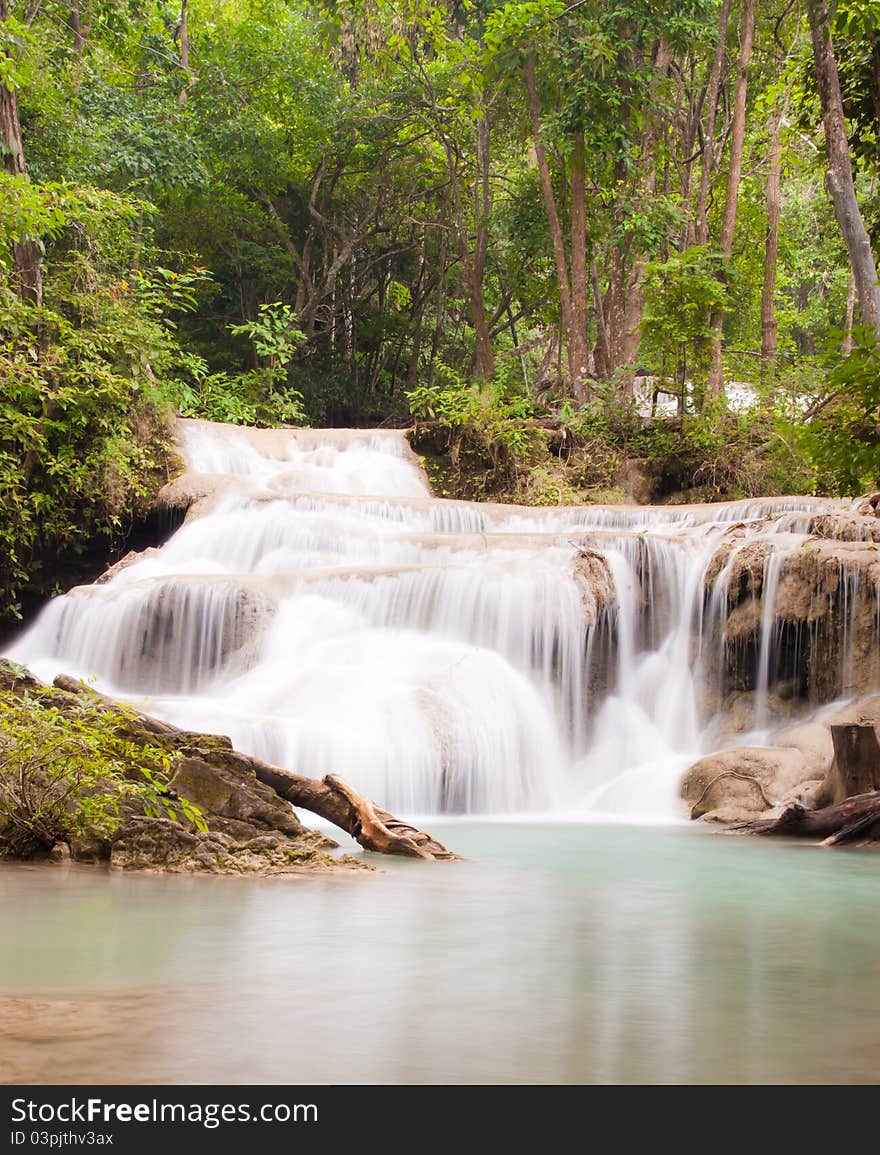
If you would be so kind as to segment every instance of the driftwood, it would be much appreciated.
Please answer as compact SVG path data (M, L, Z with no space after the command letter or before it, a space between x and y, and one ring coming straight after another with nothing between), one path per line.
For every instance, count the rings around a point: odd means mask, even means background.
M740 823L729 827L733 831L763 835L783 835L823 840L823 845L831 846L856 840L874 841L880 833L880 790L848 798L836 804L811 811L797 804L789 805L775 818Z
M207 758L218 757L226 765L238 766L243 772L253 772L259 781L268 786L292 805L318 815L352 836L364 849L378 853L436 860L454 860L458 857L430 835L397 818L358 793L340 777L330 774L319 780L296 774L233 750L228 740L211 738L218 748L207 752ZM170 740L174 748L198 747L199 739L206 740L207 736L190 733L139 711L134 711L132 719L137 729L147 735ZM59 705L70 701L71 696L89 697L111 712L124 709L119 702L96 691L85 683L66 675L59 675L53 682ZM46 687L31 675L5 662L0 662L0 685L19 692L37 688L52 697L54 689Z

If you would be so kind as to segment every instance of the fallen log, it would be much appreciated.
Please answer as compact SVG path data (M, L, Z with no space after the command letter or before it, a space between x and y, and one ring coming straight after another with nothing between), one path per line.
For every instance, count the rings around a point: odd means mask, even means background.
M875 841L880 835L880 791L871 791L819 809L809 810L797 804L788 805L776 818L758 820L732 825L729 830L744 833L763 835L781 835L822 840L823 845L831 846L856 840Z
M331 774L319 780L296 774L234 750L228 739L194 734L131 708L95 690L88 684L66 675L59 675L54 680L55 701L61 706L75 697L86 697L103 709L120 714L126 731L136 740L139 731L145 740L164 739L179 753L196 754L209 764L213 761L254 774L256 778L294 806L315 814L348 833L365 849L373 852L434 860L454 860L459 857L429 834L394 816L357 792L339 776ZM35 690L46 691L51 697L53 690L19 667L0 661L0 686L21 693Z
M453 860L458 857L430 835L395 817L358 793L339 776L330 774L319 780L296 774L235 751L235 757L253 771L258 779L294 806L314 813L347 832L363 847L374 852L438 860ZM224 759L228 761L229 755L224 751Z

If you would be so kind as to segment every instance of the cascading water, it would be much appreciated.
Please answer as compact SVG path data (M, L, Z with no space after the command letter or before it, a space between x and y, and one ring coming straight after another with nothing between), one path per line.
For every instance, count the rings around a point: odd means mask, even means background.
M778 553L772 543L805 532L816 506L790 499L664 510L590 507L530 509L434 500L403 434L393 431L243 431L202 422L181 422L181 441L191 475L211 475L217 491L210 505L187 520L168 542L99 583L54 600L8 654L48 679L61 671L92 679L108 693L143 701L150 712L192 729L225 733L243 750L311 776L339 772L364 793L399 813L616 813L664 820L681 816L676 783L706 742L699 690L704 639L719 623L732 559L719 573L706 600L706 571L719 543L735 527L770 544L766 583L778 576ZM772 595L764 605L758 675L765 700L775 635ZM589 581L579 567L585 554L600 560Z

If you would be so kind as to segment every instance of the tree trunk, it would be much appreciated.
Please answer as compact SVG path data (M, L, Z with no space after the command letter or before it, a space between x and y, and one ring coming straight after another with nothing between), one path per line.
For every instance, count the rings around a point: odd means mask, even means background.
M779 236L781 161L780 126L783 113L780 109L773 116L770 129L770 144L766 196L767 228L761 310L762 345L761 354L765 371L771 369L776 359L778 343L778 327L775 305Z
M85 36L82 23L82 17L80 7L78 0L74 0L71 9L71 27L74 39L74 51L77 56L82 56L85 45Z
M460 246L463 271L468 297L471 322L475 336L475 358L474 363L475 373L478 378L485 380L491 379L495 371L495 361L490 330L486 313L482 282L475 263L468 250L466 237L462 235Z
M586 400L586 384L589 366L589 353L587 327L588 307L586 237L586 209L585 144L583 131L574 133L571 166L571 327L569 336L572 385L575 396L581 403Z
M843 724L831 726L831 731L835 754L835 760L822 792L828 800L835 803L852 796L880 790L880 745L874 725Z
M184 74L184 85L179 94L178 100L181 107L186 106L189 86L191 81L189 69L188 7L188 0L181 0L180 29L179 33L180 39L180 66Z
M560 301L560 311L563 331L566 336L570 381L574 376L571 342L572 324L572 313L568 266L561 224L555 198L545 149L541 136L541 121L535 74L535 57L529 54L524 67L524 74L535 153L542 193L554 252Z
M748 71L751 54L755 20L755 0L743 0L743 7L732 125L726 197L719 246L725 265L729 264L732 252L742 171L745 136ZM711 364L708 381L708 393L719 394L723 386L722 337L724 313L718 310L711 318L712 339Z
M646 257L643 249L617 244L614 252L610 290L611 307L605 311L608 348L608 376L621 372L619 388L621 396L630 397L633 393L635 364L641 339L641 325L646 297L644 278ZM661 126L656 116L650 116L643 136L640 160L637 170L637 192L641 203L650 205L655 195L658 166L658 150L662 135ZM668 40L660 38L652 54L655 77L665 80L672 59L672 47Z
M468 289L472 319L476 342L476 372L478 377L485 380L491 379L495 371L495 361L489 321L486 312L483 286L487 262L489 229L488 223L492 205L490 161L490 121L484 110L478 121L476 134L477 176L474 188L474 215L476 223L476 240L473 258L469 254L467 231L463 221L459 222L464 272Z
M727 31L731 4L731 0L722 0L719 16L719 31L709 79L700 182L695 213L695 238L698 245L706 244L708 240L708 198L715 157L715 126L726 52Z
M15 177L27 178L27 174L18 108L17 91L0 82L0 145L5 171ZM13 259L17 291L23 300L38 306L42 304L42 249L36 238L23 238L13 244ZM9 0L0 0L0 24L9 20Z
M841 351L845 358L853 351L853 331L855 316L856 294L856 284L854 275L851 270L848 287L844 323L844 334Z
M597 372L600 377L607 380L611 375L610 341L605 314L605 306L602 295L597 262L594 259L591 263L591 280L593 296L593 306L596 317L597 327L597 337L594 353Z
M880 291L875 260L856 196L837 64L831 30L827 0L807 0L807 6L827 150L826 186L833 203L834 211L846 245L855 282L862 322L880 336Z

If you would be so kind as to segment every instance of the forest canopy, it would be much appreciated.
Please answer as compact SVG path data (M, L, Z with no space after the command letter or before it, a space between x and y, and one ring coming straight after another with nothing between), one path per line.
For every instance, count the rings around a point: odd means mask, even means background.
M529 0L522 2L403 0L0 0L0 499L0 610L14 613L26 588L49 593L59 580L58 553L88 555L98 541L119 542L167 476L170 413L257 424L420 425L443 430L440 446L470 444L505 475L505 492L527 501L620 499L620 466L630 459L665 462L654 496L715 497L790 490L854 494L880 485L877 253L880 87L880 0L674 0ZM582 452L577 474L522 486L521 469L542 468L548 427Z

